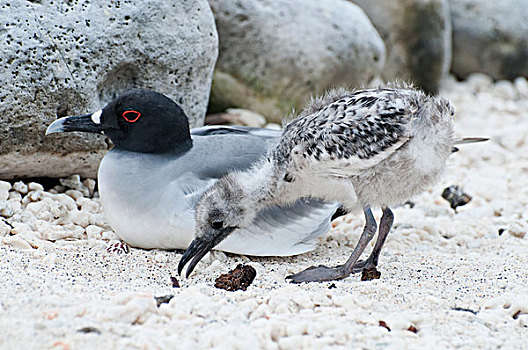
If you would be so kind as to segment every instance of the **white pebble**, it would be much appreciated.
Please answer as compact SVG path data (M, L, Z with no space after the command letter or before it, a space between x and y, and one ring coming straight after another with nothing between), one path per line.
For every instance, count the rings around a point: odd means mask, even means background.
M88 196L90 195L90 191L81 183L79 175L73 175L73 176L59 180L62 186L66 187L73 190L77 190L81 192L84 196Z
M105 217L104 214L100 213L90 214L90 224L91 224L105 228L110 228L110 227L107 222Z
M110 321L128 324L142 324L151 316L157 313L157 308L155 300L152 295L133 295L120 300L114 305L104 308L102 313L97 316L102 321Z
M20 213L22 210L22 205L19 199L8 199L7 204L8 202L8 205L12 210L15 213Z
M1 240L3 244L11 246L15 248L22 249L32 249L31 245L27 242L19 237L15 236L5 236L7 237L2 237Z
M335 305L343 308L349 310L355 310L359 308L359 304L355 296L351 295L345 295L343 296L337 297L334 302Z
M43 197L43 193L45 193L41 190L38 190L27 193L29 194L26 196L29 197L32 202L38 201L42 199Z
M12 216L14 213L13 209L11 208L6 200L0 200L0 216L7 218Z
M22 199L22 195L18 192L13 191L9 192L9 195L8 200L14 199L15 200L21 201Z
M11 227L2 220L0 220L0 237L6 236L10 233L11 229Z
M502 80L500 80L495 83L494 89L494 93L498 96L501 97L506 100L515 100L518 96L517 97L517 92L513 85L510 81Z
M17 222L13 222L13 229L11 229L11 233L13 234L17 234L29 232L32 232L32 230L29 224L25 223Z
M70 239L81 239L85 238L85 233L84 228L73 224L68 224L60 226L56 225L50 226L50 228L41 232L43 239L54 241L62 240L67 238Z
M35 231L41 232L51 227L51 225L48 221L40 219L38 220L36 220L33 227Z
M68 187L72 189L78 188L82 184L80 180L80 175L72 175L72 176L65 178L63 178L59 179L59 183L60 182L62 186Z
M322 306L326 306L331 307L332 305L332 301L327 294L317 293L312 296L312 300L315 305Z
M493 79L488 75L481 73L473 73L467 78L467 82L472 89L476 91L481 91L490 89L493 85Z
M224 264L222 264L219 260L215 260L206 268L210 271L215 272L213 271L218 271L224 268Z
M102 239L102 236L103 228L93 225L88 225L85 230L87 235L88 240L89 239L98 239L98 240Z
M56 264L58 260L57 254L53 253L52 253L45 255L43 259L42 259L45 264L52 265Z
M24 182L20 181L14 183L12 189L23 195L27 194L28 192L28 187Z
M523 97L528 97L528 82L526 78L524 77L519 77L514 80L515 89L516 88L518 93Z
M168 257L164 254L160 252L159 252L155 254L154 260L159 263L164 263L168 261Z
M104 231L102 234L102 239L107 241L118 240L120 239L120 237L116 235L113 231Z
M41 215L45 213L43 212L48 212L49 215L49 207L47 202L43 201L37 201L39 202L34 202L28 203L25 209L25 211L31 212L34 216Z
M0 181L0 201L3 200L7 200L9 197L9 191L11 188L11 184L8 182L4 181Z
M76 200L83 197L83 193L81 191L77 190L68 190L64 193L71 197L75 200Z
M62 204L65 205L68 210L78 209L77 208L77 206L74 200L69 196L65 194L57 194L59 195L55 195L54 198L55 199Z
M294 303L295 303L302 308L309 309L314 307L314 304L307 293L301 290L298 291L292 295L292 299Z
M89 195L90 197L93 196L95 190L96 182L94 179L85 179L82 183L88 190L89 191Z
M41 184L33 182L30 182L27 186L29 191L44 191L44 187Z
M70 211L70 214L71 222L82 227L86 227L91 224L90 223L90 215L84 211L80 211L75 209L76 210Z
M80 209L91 214L95 213L98 213L100 210L100 204L97 202L88 198L83 197L77 200L77 204L82 208Z
M211 259L220 261L221 262L222 262L227 260L227 257L225 253L221 251L220 251L215 250L210 252L211 254Z

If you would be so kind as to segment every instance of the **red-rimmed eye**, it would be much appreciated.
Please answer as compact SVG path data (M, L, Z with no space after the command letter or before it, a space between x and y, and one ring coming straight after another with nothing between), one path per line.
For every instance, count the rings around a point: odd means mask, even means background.
M137 121L141 115L141 113L137 111L133 110L129 110L122 113L122 117L128 122L132 123Z

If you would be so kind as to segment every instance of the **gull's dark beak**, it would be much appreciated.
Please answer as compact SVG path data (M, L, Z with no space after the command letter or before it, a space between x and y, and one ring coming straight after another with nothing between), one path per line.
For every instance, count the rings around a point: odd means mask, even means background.
M230 234L235 228L233 227L228 227L219 230L213 229L202 237L195 238L191 243L181 258L178 267L178 273L180 276L185 265L190 261L189 265L186 272L186 279L190 275L200 260L210 251Z
M65 132L78 131L96 133L100 133L103 131L103 127L100 122L101 111L100 110L92 114L88 114L75 116L70 116L61 118L56 120L49 125L46 131L46 135L54 133L60 133Z

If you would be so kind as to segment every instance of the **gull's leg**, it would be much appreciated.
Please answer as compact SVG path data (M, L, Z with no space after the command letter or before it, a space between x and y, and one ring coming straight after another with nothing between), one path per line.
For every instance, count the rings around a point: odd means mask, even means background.
M387 207L383 209L383 214L380 220L378 237L374 247L368 259L363 261L360 261L354 265L353 269L353 273L360 272L364 269L371 269L377 266L380 253L383 246L392 226L394 219L394 215L390 209Z
M364 208L364 213L366 221L364 229L354 250L345 264L334 267L327 267L323 265L309 267L305 270L293 275L286 277L294 283L311 282L318 282L342 279L348 276L353 272L353 268L358 259L376 232L377 226L375 219L369 206Z

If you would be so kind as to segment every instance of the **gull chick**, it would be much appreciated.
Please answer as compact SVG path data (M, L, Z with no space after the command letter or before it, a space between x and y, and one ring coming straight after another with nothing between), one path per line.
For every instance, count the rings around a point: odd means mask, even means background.
M404 202L437 181L445 169L447 157L456 150L455 144L486 140L476 138L457 140L453 134L454 107L445 99L428 95L407 85L355 91L340 89L332 91L321 98L316 99L285 127L277 146L269 151L267 155L248 170L231 172L206 191L195 207L196 229L195 238L180 260L179 273L190 260L187 277L203 256L233 232L248 227L258 211L270 205L286 205L300 198L316 198L331 202L340 202L345 212L362 210L367 221L356 247L345 264L335 267L317 266L288 277L295 283L341 279L364 268L373 268L377 266L379 254L392 225L394 216L389 207ZM379 226L378 238L371 255L365 261L357 261L378 229L371 207L381 207L383 211Z

